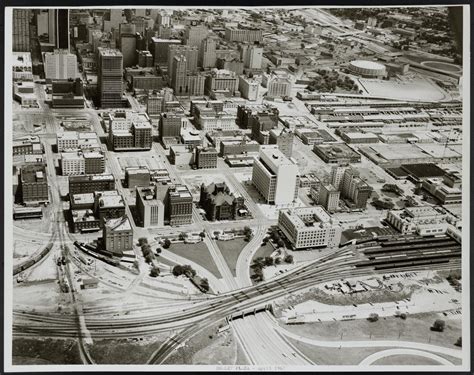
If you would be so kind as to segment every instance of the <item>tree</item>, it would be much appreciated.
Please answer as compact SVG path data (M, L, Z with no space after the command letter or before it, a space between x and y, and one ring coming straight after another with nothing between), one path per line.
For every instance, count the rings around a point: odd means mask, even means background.
M275 264L281 264L282 262L282 258L279 257L275 259Z
M263 280L263 272L262 268L258 267L254 269L254 274L256 279L259 280Z
M201 288L205 293L209 291L209 283L207 278L203 278L202 280L201 278L200 286Z
M290 264L293 263L293 256L291 255L287 255L284 259L285 262Z
M162 251L161 248L157 248L156 250L156 254L159 254L157 255L161 254Z
M455 344L457 346L462 347L462 337L459 337Z
M149 263L147 264L151 263L153 259L153 255L150 253L146 255L145 258L146 263Z
M249 226L245 226L243 231L245 235L250 235L252 234L252 230Z
M406 313L402 313L401 312L400 317L402 320L406 320L407 316L407 314Z
M185 274L186 276L186 277L190 278L190 279L196 276L196 271L189 265L185 265L183 266L182 267L184 276Z
M148 238L142 237L138 239L138 242L140 246L144 246L143 245L148 243L147 239Z
M285 242L280 238L277 242L278 247L285 247Z
M379 317L380 316L376 313L371 313L369 316L368 320L372 322L374 322L378 321Z
M203 231L201 232L200 232L199 236L202 238L204 238L206 235L204 231Z
M259 266L261 267L263 266L265 262L263 258L261 257L257 257L254 261L255 266Z
M178 276L182 275L184 273L183 268L183 266L179 265L175 265L177 266L174 266L172 270L172 274L177 277Z
M160 269L157 267L153 267L151 270L150 275L151 277L155 277L159 276L160 272Z
M274 259L272 257L268 256L266 258L265 256L264 263L265 261L265 266L272 266L274 263Z
M163 243L163 248L168 249L171 245L171 241L169 239L165 239Z
M440 319L436 319L432 327L432 330L435 331L439 332L443 332L445 328L445 321Z
M181 232L179 235L179 239L182 241L186 239L187 237L188 239L188 234L185 232Z

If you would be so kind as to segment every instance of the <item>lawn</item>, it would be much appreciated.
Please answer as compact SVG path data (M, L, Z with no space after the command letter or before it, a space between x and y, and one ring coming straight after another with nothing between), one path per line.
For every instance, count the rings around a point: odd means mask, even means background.
M303 354L310 359L317 365L358 365L363 360L370 355L386 348L344 348L338 349L325 347L321 347L308 344L289 338L284 338L287 340L297 349Z
M394 317L383 317L374 323L364 319L348 321L340 321L309 323L302 325L284 325L286 329L300 335L312 338L319 338L329 340L340 340L342 335L342 340L399 340L426 343L453 348L457 348L454 344L461 335L461 322L458 320L445 320L446 326L444 332L436 332L429 330L433 323L439 316L434 313L408 315L406 320Z
M243 249L248 243L243 238L239 237L233 240L223 241L217 241L218 246L229 268L234 276L236 276L236 266L238 258L240 254Z
M388 357L382 358L374 362L373 365L391 365L395 366L400 365L406 366L411 365L439 365L439 363L429 358L413 355L393 355Z
M222 277L204 241L199 243L193 244L175 243L170 246L168 250L173 253L187 259L200 265L205 268L213 274L218 278L222 278Z

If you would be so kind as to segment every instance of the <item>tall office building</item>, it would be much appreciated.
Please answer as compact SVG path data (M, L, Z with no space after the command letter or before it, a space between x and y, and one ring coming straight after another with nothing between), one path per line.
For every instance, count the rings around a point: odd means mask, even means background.
M200 47L203 40L207 37L209 33L209 29L204 25L188 25L185 30L185 44L187 45L194 46L199 48Z
M319 203L329 212L334 212L338 209L339 203L340 192L332 185L326 185L322 184L320 188L319 197Z
M157 21L158 26L171 26L171 15L167 12L163 11L159 13L158 12Z
M122 93L123 56L119 50L100 47L98 49L98 92L100 105L103 107L119 107L123 106Z
M202 41L200 50L199 51L199 66L206 68L215 68L217 60L216 49L217 43L215 38L209 37Z
M331 183L337 190L341 190L342 183L344 175L344 173L347 168L346 166L333 166L331 170Z
M77 75L77 57L66 49L57 49L52 52L46 52L44 55L44 63L45 79L68 79L70 78L75 79Z
M13 30L12 28L13 36L13 52L30 52L30 31L29 27L30 15L30 9L13 9Z
M137 60L137 35L125 33L120 35L120 50L122 54L123 58L123 67L130 67L136 64Z
M159 136L161 140L167 137L174 137L179 138L181 134L182 120L184 113L178 113L169 112L165 113L161 113L159 124Z
M49 21L48 23L49 12L46 10L40 10L36 15L37 36L47 35L49 31Z
M136 207L142 224L144 228L151 227L164 227L164 216L165 208L163 202L157 196L157 192L156 188L146 187L138 187L136 190Z
M241 60L244 62L244 67L250 69L261 69L263 56L263 48L257 45L242 44L240 47Z
M70 42L69 19L69 9L56 9L55 12L55 47L58 49L65 49L69 51L70 47Z
M193 199L191 193L185 185L173 185L168 188L165 199L165 217L171 226L192 224L192 219Z
M278 149L278 146L262 146L260 150L259 156L254 162L252 174L252 182L256 188L263 197L267 203L278 205L287 205L292 203L297 199L299 186L299 173L297 164L293 160L286 158L284 154Z
M106 220L104 224L103 231L103 244L105 249L116 254L120 256L124 253L122 252L132 250L133 246L133 231L128 217L125 215L118 218L111 218Z
M120 25L124 20L123 14L123 10L121 9L111 9L109 14L107 18L104 18L103 24L103 28L104 32L109 32L113 30L118 30Z
M164 39L155 37L151 37L151 42L153 46L149 48L154 57L154 65L160 65L168 63L168 45L180 45L181 41L178 39Z
M168 45L168 71L169 73L172 69L173 60L175 56L181 56L179 55L185 56L187 64L186 67L187 72L194 73L197 71L199 50L197 47L185 45Z
M342 184L341 194L343 198L350 200L355 208L361 209L365 208L368 200L372 192L373 188L360 178L360 172L353 168L347 168L344 173Z
M187 61L185 56L179 55L181 56L175 56L173 60L171 71L171 86L177 96L186 90L187 65Z

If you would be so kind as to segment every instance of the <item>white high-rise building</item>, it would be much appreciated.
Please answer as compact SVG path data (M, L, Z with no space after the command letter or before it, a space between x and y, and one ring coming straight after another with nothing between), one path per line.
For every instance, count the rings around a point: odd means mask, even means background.
M77 76L77 56L64 49L57 49L52 52L44 52L44 65L45 75L46 79L68 79L70 78L75 79Z
M263 56L263 48L256 45L242 45L240 49L241 51L241 59L244 63L244 68L255 69L261 69Z
M143 227L164 227L164 213L165 209L164 204L162 200L158 199L156 189L149 187L138 187L136 191L136 205L138 213L142 221Z
M345 171L347 167L343 166L333 166L331 170L331 183L333 187L337 190L341 190L341 185L343 180L344 174Z
M299 182L299 172L298 167L295 161L286 157L279 149L277 145L261 146L259 157L255 160L253 165L252 180L255 187L264 198L267 203L278 205L288 205L296 201L298 196Z

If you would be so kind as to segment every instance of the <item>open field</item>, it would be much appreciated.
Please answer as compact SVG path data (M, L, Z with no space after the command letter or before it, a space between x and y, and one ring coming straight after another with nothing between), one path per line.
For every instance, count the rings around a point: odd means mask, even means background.
M430 329L436 319L442 319L442 314L428 313L408 315L406 320L394 317L384 317L375 322L371 322L365 319L345 321L340 321L309 323L301 325L284 325L285 329L302 336L318 339L329 340L351 340L396 340L409 341L432 344L452 348L456 348L455 343L461 335L461 321L452 319L446 320L446 327L444 332L435 332Z
M240 254L243 249L247 244L247 243L244 239L239 237L235 239L226 241L217 241L218 246L229 268L234 276L236 276L236 266L238 258Z
M190 244L178 243L172 244L168 250L180 256L198 264L205 268L215 275L218 279L222 277L207 247L204 242L200 242L195 244Z
M389 365L400 366L421 365L440 365L437 362L429 358L413 355L394 355L384 358L380 359L374 362L373 365Z

